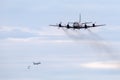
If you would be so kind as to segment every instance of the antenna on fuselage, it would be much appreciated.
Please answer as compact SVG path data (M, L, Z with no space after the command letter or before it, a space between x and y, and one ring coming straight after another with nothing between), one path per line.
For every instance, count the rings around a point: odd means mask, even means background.
M79 23L81 23L81 12L79 15Z

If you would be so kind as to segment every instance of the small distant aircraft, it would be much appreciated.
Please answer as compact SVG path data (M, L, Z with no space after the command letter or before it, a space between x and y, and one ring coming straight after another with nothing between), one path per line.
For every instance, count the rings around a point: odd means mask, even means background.
M41 62L33 62L33 65L37 65L41 64ZM27 69L30 69L31 67L31 65L27 66Z
M67 25L62 25L62 22L58 23L60 24L52 25L49 26L55 26L61 28L63 28L72 29L70 28L75 29L85 29L94 27L105 26L105 24L96 25L95 23L90 22L86 22L82 23L81 20L81 13L79 16L79 21L77 22L68 22ZM92 23L92 25L87 25L91 23ZM73 25L70 25L71 24Z
M41 62L33 62L33 65L37 65L41 64Z

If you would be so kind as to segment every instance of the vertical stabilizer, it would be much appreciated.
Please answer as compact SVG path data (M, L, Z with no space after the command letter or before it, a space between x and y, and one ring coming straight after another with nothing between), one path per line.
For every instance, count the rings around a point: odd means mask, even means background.
M79 23L81 23L81 12L79 15Z

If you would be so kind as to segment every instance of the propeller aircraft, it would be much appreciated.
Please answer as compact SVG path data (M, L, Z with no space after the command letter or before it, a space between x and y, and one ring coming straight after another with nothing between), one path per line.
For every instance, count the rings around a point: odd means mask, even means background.
M37 65L41 64L41 62L33 62L33 65Z
M62 22L58 23L60 24L52 25L49 26L53 26L61 28L74 29L85 29L94 27L105 26L105 24L102 24L98 25L95 23L90 22L86 22L82 23L81 20L81 13L79 16L79 21L77 22L68 22L67 25L62 25ZM92 24L93 25L88 25L88 24Z

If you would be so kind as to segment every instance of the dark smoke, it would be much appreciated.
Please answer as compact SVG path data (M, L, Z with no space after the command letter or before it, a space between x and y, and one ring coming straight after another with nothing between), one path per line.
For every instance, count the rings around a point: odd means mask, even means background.
M88 36L79 32L80 31L74 30L68 30L63 28L63 30L68 37L72 39L72 40L76 42L77 41L85 40L88 39Z
M89 32L87 34L83 33L79 30L71 30L63 29L63 30L67 36L73 40L74 41L78 43L80 41L84 41L82 40L86 41L85 40L89 42L90 43L88 43L91 49L94 49L92 50L97 52L95 53L99 53L98 56L99 57L103 59L104 60L106 60L110 58L111 59L115 60L119 60L119 58L115 53L114 49L109 45L108 46L109 43L105 41L102 37L88 29L85 31Z
M105 41L102 37L88 29L88 31L90 35L93 39L93 43L91 44L93 47L95 51L96 49L98 53L99 51L105 59L108 58L115 60L118 60L119 58L115 53L114 49L110 46L108 42Z

